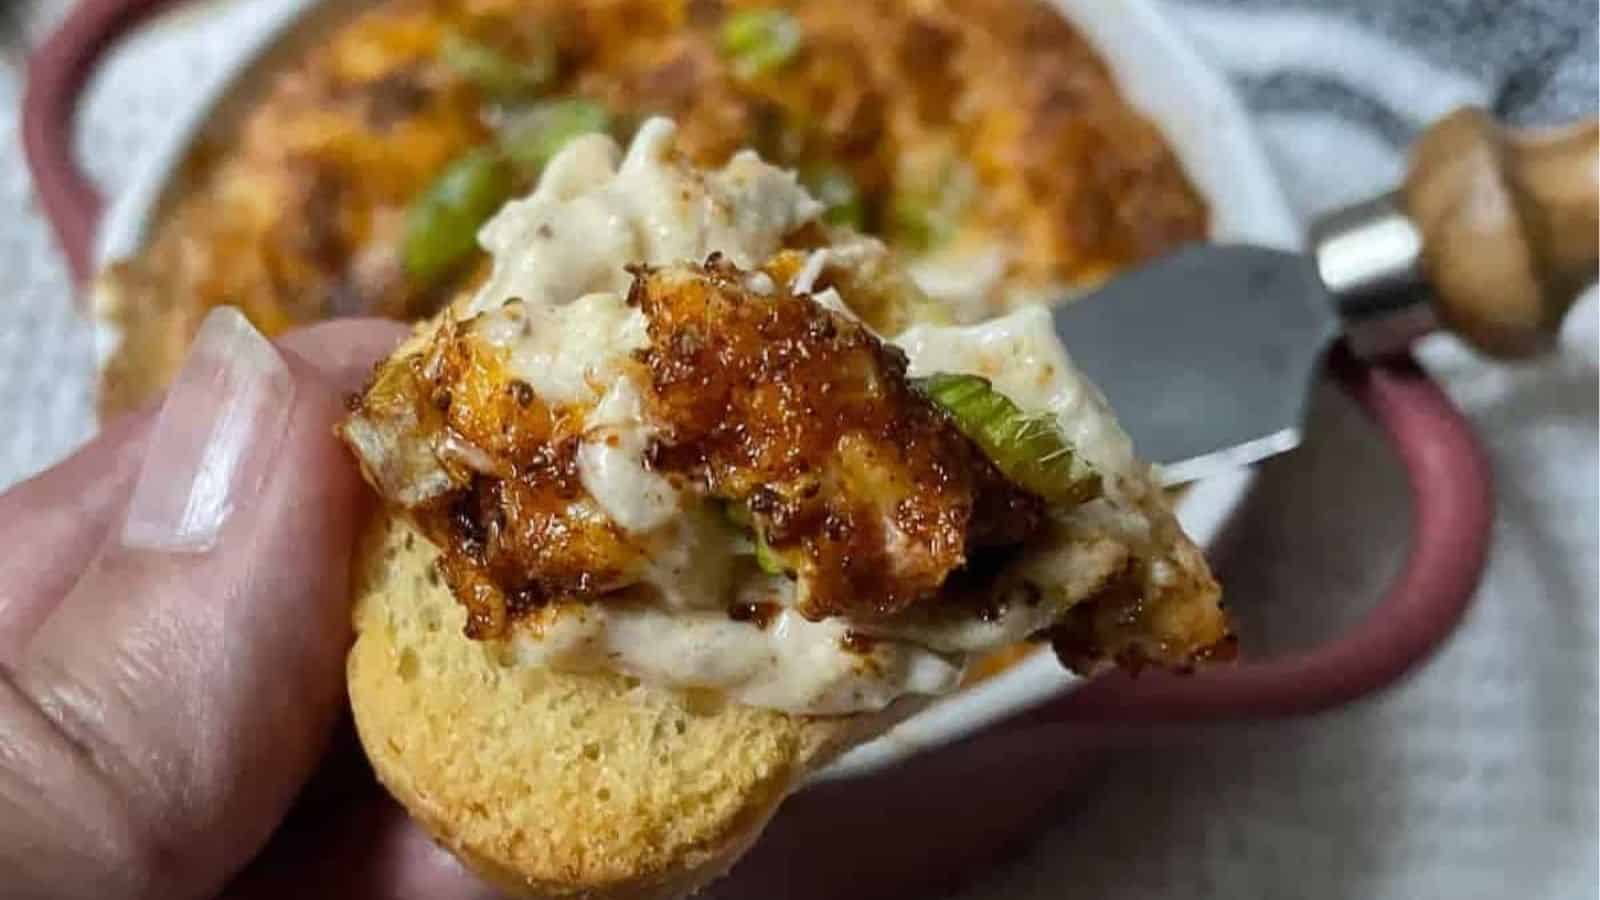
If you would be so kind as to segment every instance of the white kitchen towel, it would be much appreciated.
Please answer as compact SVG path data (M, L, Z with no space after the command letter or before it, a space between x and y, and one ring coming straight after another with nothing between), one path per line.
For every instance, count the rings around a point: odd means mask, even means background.
M1004 866L964 887L958 900L1074 898L1594 898L1597 890L1597 464L1597 317L1593 297L1567 324L1562 355L1516 369L1484 363L1448 339L1429 340L1423 358L1477 425L1493 455L1499 516L1489 575L1465 627L1429 666L1395 690L1360 706L1309 720L1169 732L1160 750L1128 752L1094 788L1064 799L1058 819ZM1306 216L1379 190L1400 176L1405 142L1427 121L1461 102L1484 102L1512 120L1529 124L1596 113L1596 6L1581 0L1215 0L1164 4L1199 49L1232 77L1253 110L1296 210ZM1267 464L1222 567L1249 646L1265 653L1307 645L1361 616L1397 563L1406 532L1403 479L1378 438L1341 394L1320 390L1306 448ZM91 432L88 334L70 308L70 286L34 199L14 136L20 79L12 56L0 58L0 203L14 213L0 220L0 336L0 486L20 479L63 455ZM80 123L79 149L96 179L115 189L237 35L257 26L247 0L211 1L169 17L120 48L90 90ZM28 33L36 41L64 11L68 0L37 0Z

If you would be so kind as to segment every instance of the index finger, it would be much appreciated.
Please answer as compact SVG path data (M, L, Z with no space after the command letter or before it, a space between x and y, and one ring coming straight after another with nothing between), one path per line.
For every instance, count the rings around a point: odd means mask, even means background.
M78 579L126 503L143 454L144 439L153 414L147 411L116 419L67 460L0 495L0 546L8 549L0 558L0 662L12 660L44 619ZM332 321L291 332L276 342L310 364L333 389L345 392L358 391L377 361L390 352L409 331L403 324L381 319L349 319Z

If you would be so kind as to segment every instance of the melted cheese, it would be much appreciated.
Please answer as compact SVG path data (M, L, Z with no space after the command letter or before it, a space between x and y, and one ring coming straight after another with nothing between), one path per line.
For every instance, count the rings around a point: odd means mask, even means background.
M768 165L748 150L735 156L720 170L704 173L681 162L673 151L675 128L670 121L657 118L642 125L624 158L610 139L596 134L577 139L551 161L536 190L528 198L508 204L480 233L480 242L494 258L494 273L472 303L470 312L489 310L514 297L535 305L563 305L592 292L624 293L632 279L625 267L640 263L702 262L712 251L722 253L743 268L754 268L779 248L783 236L818 216L823 208L799 186L793 174Z
M629 532L646 533L665 526L679 510L681 505L676 490L660 475L644 465L644 457L655 431L644 419L641 394L631 377L617 378L604 397L587 416L585 433L577 454L578 471L584 487L618 524Z
M520 302L498 304L499 308L474 320L474 330L478 336L505 351L509 372L528 383L545 402L554 405L586 405L599 400L607 386L625 376L630 351L647 346L644 320L640 312L627 306L620 294L601 292L583 296L559 306Z
M653 683L718 691L742 704L816 715L842 714L881 709L904 694L943 694L958 686L962 672L960 662L913 647L881 641L867 654L840 650L849 626L839 620L809 621L793 611L781 611L763 626L730 619L723 610L675 611L658 607L598 604L565 609L535 637L521 631L511 641L521 663L578 671L613 669Z
M926 294L947 306L960 321L972 321L981 318L994 308L993 295L1004 286L1007 264L1007 257L997 245L985 243L976 247L959 244L911 259L906 271Z

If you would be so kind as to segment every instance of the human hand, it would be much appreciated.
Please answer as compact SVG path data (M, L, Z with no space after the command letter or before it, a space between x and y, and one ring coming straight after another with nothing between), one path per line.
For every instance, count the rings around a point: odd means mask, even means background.
M73 458L0 496L0 882L9 898L480 897L486 891L422 834L375 784L346 727L343 663L350 636L346 570L367 494L351 460L332 435L344 398L404 332L398 325L369 321L332 322L287 336L274 348L233 309L212 312L161 410L114 423Z

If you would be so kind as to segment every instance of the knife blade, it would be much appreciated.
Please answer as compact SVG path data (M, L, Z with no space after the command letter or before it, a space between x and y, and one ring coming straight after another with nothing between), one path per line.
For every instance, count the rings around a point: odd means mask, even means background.
M1163 477L1172 484L1195 479L1218 470L1246 465L1296 446L1309 389L1327 345L1343 330L1322 282L1309 258L1269 248L1242 246L1194 246L1122 277L1095 294L1057 310L1054 322L1075 363L1106 395L1142 456L1162 466Z
M1077 365L1107 396L1140 453L1160 466L1165 483L1177 484L1259 461L1298 445L1310 387L1329 344L1343 336L1358 355L1377 357L1398 352L1441 324L1486 353L1509 359L1550 347L1563 315L1595 275L1600 233L1600 125L1595 121L1538 133L1507 133L1479 110L1464 108L1431 127L1416 144L1405 184L1400 190L1330 213L1312 225L1309 251L1297 253L1246 245L1192 245L1120 277L1054 310L1054 327Z

